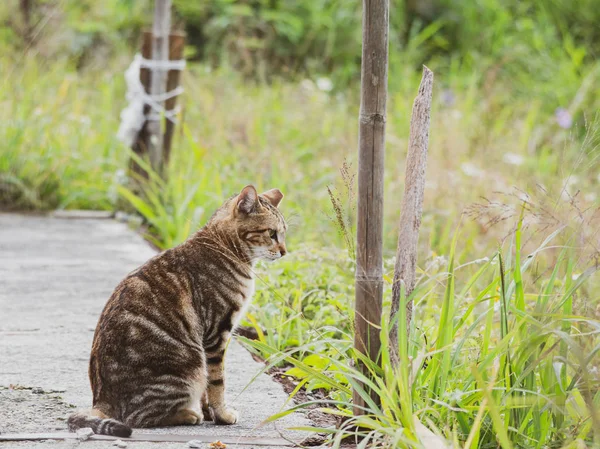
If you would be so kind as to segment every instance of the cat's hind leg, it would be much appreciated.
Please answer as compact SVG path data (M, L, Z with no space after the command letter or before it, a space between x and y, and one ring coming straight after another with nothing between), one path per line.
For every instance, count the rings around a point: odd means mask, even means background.
M206 390L206 374L204 366L196 369L193 375L184 378L170 374L156 377L146 384L139 387L139 393L132 397L128 397L126 403L130 411L125 422L132 427L154 427L202 424L203 416L200 406L201 397Z
M206 373L202 370L198 370L197 374L192 382L192 386L188 389L189 397L187 404L177 410L174 414L164 417L158 426L199 425L204 421L204 416L203 411L199 407L203 397L206 393Z
M184 408L186 409L181 409L173 415L165 418L162 421L159 425L163 426L195 425L203 423L203 415L191 409Z

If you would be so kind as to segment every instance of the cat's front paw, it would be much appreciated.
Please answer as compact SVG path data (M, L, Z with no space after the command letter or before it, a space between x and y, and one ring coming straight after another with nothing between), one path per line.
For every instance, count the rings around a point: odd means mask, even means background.
M228 425L235 424L238 420L238 413L235 409L224 407L216 409L213 409L214 419L215 424L224 425Z

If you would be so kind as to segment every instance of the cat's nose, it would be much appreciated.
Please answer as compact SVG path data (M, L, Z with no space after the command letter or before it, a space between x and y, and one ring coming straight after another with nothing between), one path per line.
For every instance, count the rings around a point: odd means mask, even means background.
M287 252L285 246L280 246L280 254L282 258Z

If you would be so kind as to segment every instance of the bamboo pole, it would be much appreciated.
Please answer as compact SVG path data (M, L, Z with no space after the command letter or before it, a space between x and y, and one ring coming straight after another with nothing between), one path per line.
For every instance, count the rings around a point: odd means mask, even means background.
M185 33L172 33L169 37L169 60L179 60L183 59L183 55L185 42ZM168 164L170 156L172 144L172 141L175 129L175 123L167 118L166 120L163 144L162 163L165 167ZM168 72L167 85L167 93L179 87L182 70L171 70ZM177 96L168 99L165 103L166 110L171 110L175 108L177 101Z
M169 57L169 38L171 23L171 0L155 0L154 19L152 33L152 61L168 61ZM163 133L160 119L156 120L150 120L148 124L149 137L148 142L148 149L152 168L159 173L162 173L163 155ZM150 88L150 94L154 96L165 93L167 77L167 70L159 68L153 68L152 72ZM164 107L164 102L159 102L160 105Z
M405 187L401 209L398 244L396 258L392 294L392 302L390 314L392 323L390 331L390 356L393 363L396 367L399 361L398 352L398 323L396 318L400 305L401 286L404 284L407 297L413 292L415 284L418 236L421 222L427 160L431 104L432 99L433 73L427 67L423 65L423 74L418 93L413 105L405 177ZM412 317L412 300L406 306L407 331L410 331L410 324Z
M150 136L148 128L148 121L146 121L140 130L132 146L132 151L138 156L142 158L148 154L148 143L150 139ZM151 59L152 43L152 35L151 31L144 31L141 52L144 59ZM130 159L129 164L130 174L136 175L135 178L148 179L149 175L134 159ZM149 92L150 84L150 71L146 68L142 68L140 71L140 81L147 93ZM146 104L144 107L144 114L146 115L151 111L150 106Z
M361 100L359 120L359 142L357 232L357 253L355 307L355 349L379 364L380 350L380 340L379 329L381 318L383 282L382 275L383 192L386 107L387 92L389 0L363 0L363 37L361 75ZM364 414L365 401L355 389L353 396L355 415ZM359 364L363 373L368 374L366 366ZM377 402L378 398L372 390L371 395Z

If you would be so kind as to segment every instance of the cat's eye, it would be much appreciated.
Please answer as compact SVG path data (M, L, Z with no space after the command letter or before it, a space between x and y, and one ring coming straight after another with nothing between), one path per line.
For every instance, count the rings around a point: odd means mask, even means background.
M277 231L273 230L270 230L269 232L270 238L276 241L277 241Z

